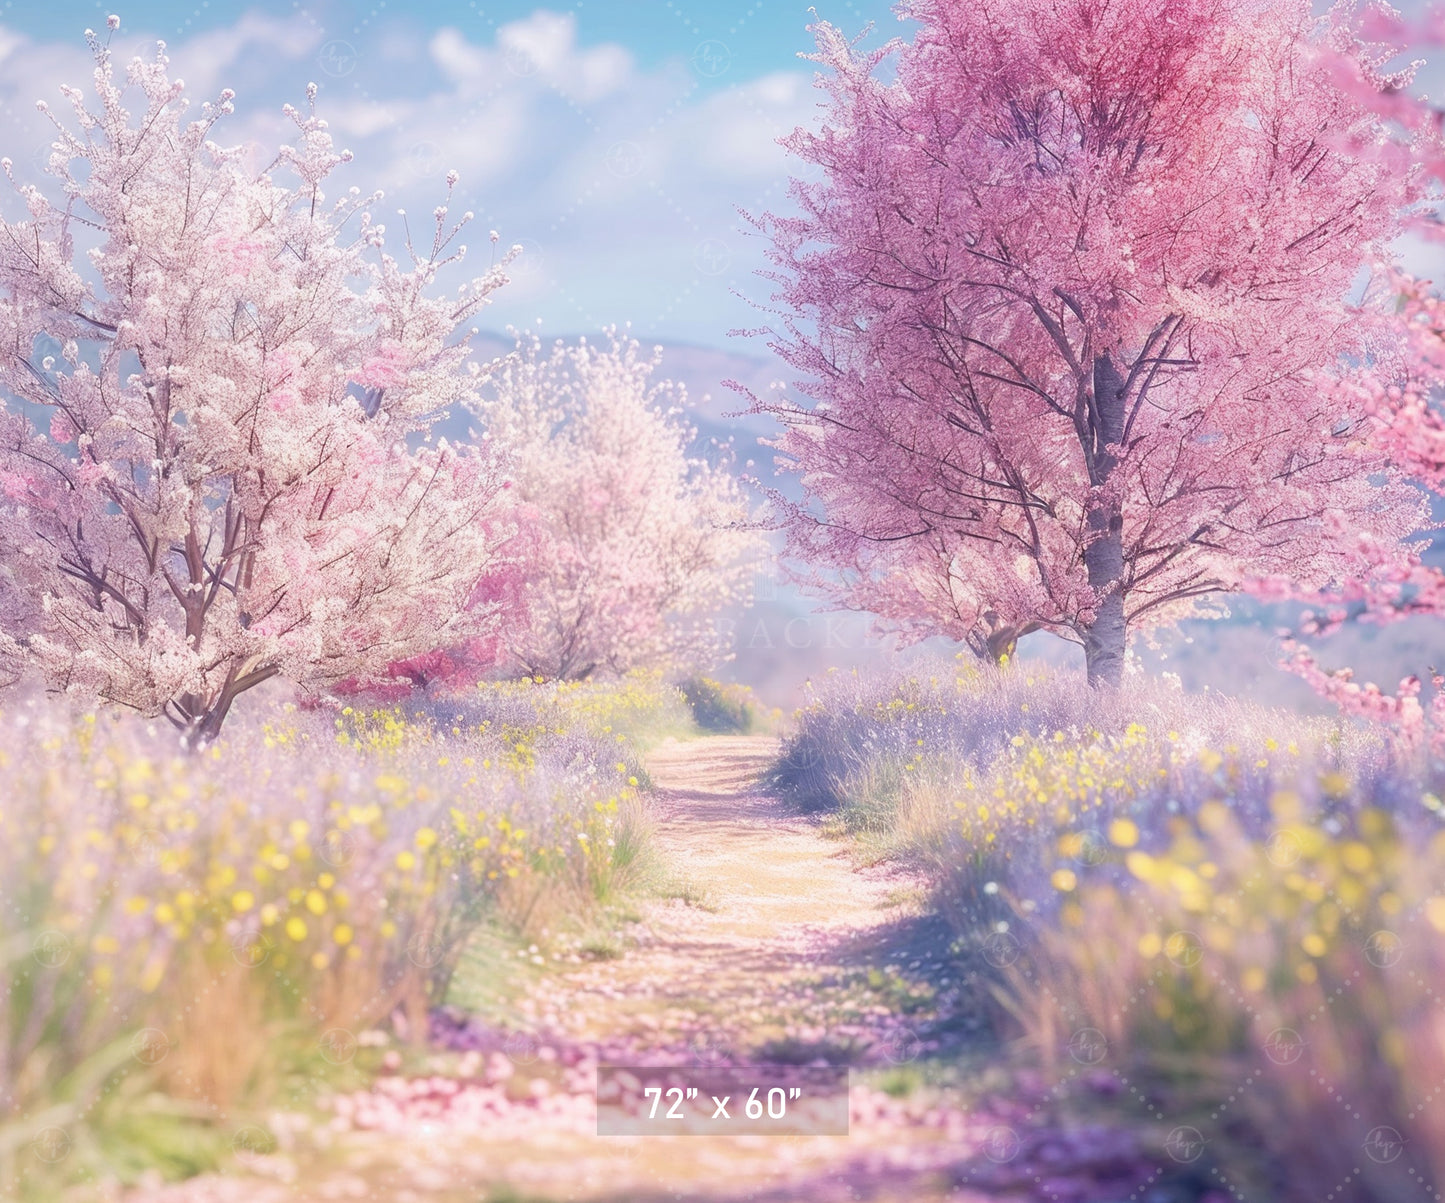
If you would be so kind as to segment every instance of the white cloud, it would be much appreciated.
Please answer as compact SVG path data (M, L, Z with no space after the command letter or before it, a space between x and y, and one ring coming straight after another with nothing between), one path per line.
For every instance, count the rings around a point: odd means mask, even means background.
M453 167L463 176L455 210L475 209L480 230L470 239L484 255L488 227L530 248L514 284L500 293L494 321L529 322L541 313L556 332L629 319L645 332L719 343L727 327L752 321L729 295L758 259L757 249L740 236L737 210L780 205L789 163L775 140L812 116L814 93L804 72L780 72L725 88L693 75L683 51L673 60L646 68L621 44L580 45L575 17L541 10L484 35L452 27L429 34L401 19L365 31L325 29L306 16L281 18L252 13L168 47L173 73L187 80L187 94L200 102L227 86L237 89L237 114L217 130L218 141L270 148L294 136L280 106L303 103L306 82L320 83L318 106L340 144L356 155L334 187L384 188L390 206L428 213L444 192L443 174ZM85 84L91 71L84 41L33 43L0 26L0 150L22 164L39 164L50 135L32 108L37 95L55 99L60 82ZM154 40L118 37L117 61L154 53Z
M306 59L313 75L316 71L310 60L325 39L324 32L308 19L302 17L278 18L252 11L242 15L233 25L196 34L168 50L174 71L186 80L188 95L205 101L227 86L240 92L246 81L258 81L276 73L277 59L292 64ZM149 56L152 43L140 42L124 59L138 53Z
M692 148L697 166L715 178L775 179L785 167L785 153L776 141L810 119L814 104L814 93L808 77L798 73L777 72L710 97L691 111L680 115L672 130L679 156Z
M501 51L516 63L518 73L525 73L529 65L549 76L555 76L572 56L575 48L575 17L571 14L559 14L540 9L528 18L502 26L498 31L497 44Z
M593 104L625 89L636 79L633 55L615 42L587 48L577 46L575 16L540 10L527 18L500 26L492 45L473 44L454 28L441 29L431 39L428 50L442 75L454 85L457 96L483 94L497 87L528 82L554 90L579 104Z
M471 44L455 28L446 28L437 32L430 41L429 48L433 60L447 79L461 91L478 90L483 86L485 77L493 68L496 55L489 55L484 48Z

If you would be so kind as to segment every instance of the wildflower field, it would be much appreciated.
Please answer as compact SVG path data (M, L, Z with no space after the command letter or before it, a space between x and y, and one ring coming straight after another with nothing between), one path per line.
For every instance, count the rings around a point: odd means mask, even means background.
M1430 757L1378 730L1140 680L1100 697L1063 671L942 660L881 674L830 673L775 736L702 737L726 698L757 708L739 691L636 674L614 684L498 682L387 706L305 706L269 697L198 754L147 722L15 693L6 698L4 840L4 1197L160 1200L331 1198L360 1181L372 1197L563 1198L579 1186L609 1200L705 1190L698 1171L713 1155L734 1161L739 1190L796 1198L1103 1199L1412 1199L1443 1174L1445 820ZM806 1064L849 1068L849 1135L705 1141L697 1164L673 1143L597 1136L595 1088L600 1065L733 1066ZM741 777L707 776L735 744L753 759Z
M7 697L0 762L8 801L0 815L0 873L7 990L0 1004L0 1077L7 1089L0 1138L5 1190L42 1199L74 1176L162 1167L190 1172L215 1164L223 1149L206 1125L218 1115L264 1107L332 1076L354 1074L358 1040L385 1021L398 1037L425 1041L431 1009L442 1003L471 936L490 923L517 937L562 921L581 933L597 910L638 887L649 870L640 755L647 739L690 722L680 695L645 676L605 689L503 682L425 710L277 707L193 757L178 750L173 734L139 720L68 709L43 699ZM79 1145L50 1169L35 1153L47 1136Z
M1445 1199L1445 321L1436 271L1445 230L1444 0L967 0L846 0L829 14L773 0L489 4L140 0L139 14L0 4L0 1087L0 1203L1442 1203Z
M1423 1198L1445 1175L1445 1010L1445 815L1438 762L1376 731L1335 719L1312 719L1152 682L1098 700L1066 674L943 664L882 679L832 676L803 710L774 770L774 782L801 807L825 809L862 855L917 865L928 881L929 901L956 933L952 952L970 966L971 1004L985 1011L1011 1062L1040 1069L1073 1107L1117 1112L1161 1132L1164 1165L1188 1166L1225 1196L1311 1200Z

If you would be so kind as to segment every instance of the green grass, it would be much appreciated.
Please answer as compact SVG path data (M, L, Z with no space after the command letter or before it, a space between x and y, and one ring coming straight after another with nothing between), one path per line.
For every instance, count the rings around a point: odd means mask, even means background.
M685 680L678 687L686 701L695 724L700 731L710 734L752 734L770 731L777 722L777 713L767 711L758 701L748 686L721 682L698 674Z

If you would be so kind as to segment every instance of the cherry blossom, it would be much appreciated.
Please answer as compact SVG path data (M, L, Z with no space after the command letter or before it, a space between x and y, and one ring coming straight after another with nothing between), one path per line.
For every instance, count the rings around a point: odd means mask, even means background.
M711 460L689 452L697 433L680 418L688 402L681 386L652 380L661 356L644 354L635 340L612 335L605 345L557 343L545 352L536 336L519 338L517 354L500 366L473 408L489 439L507 449L515 498L521 509L520 556L525 566L525 613L517 612L503 634L503 663L533 676L580 678L641 668L707 668L727 655L725 628L716 621L717 612L746 598L760 544L725 446Z
M389 666L448 642L487 636L499 611L473 592L513 533L492 452L429 439L435 417L472 399L483 375L469 370L468 322L505 278L506 255L454 297L436 293L437 271L465 254L443 206L428 246L405 240L405 262L386 250L385 228L371 213L381 194L326 196L322 187L344 161L314 106L288 110L296 135L258 175L212 135L233 106L229 90L194 113L168 71L164 49L117 72L108 49L94 37L95 107L75 88L64 88L73 122L55 121L56 150L50 162L64 201L13 179L29 211L26 221L0 223L0 482L0 655L14 672L37 671L54 689L81 690L174 722L193 746L215 736L237 695L278 674L316 692L340 681L383 676Z
M1128 632L1186 616L1205 595L1246 589L1256 577L1283 577L1307 591L1406 566L1425 515L1421 496L1373 433L1368 376L1400 353L1393 327L1369 320L1394 302L1380 278L1407 209L1425 196L1420 174L1392 169L1375 149L1395 136L1367 100L1386 85L1344 8L1323 19L1286 0L1063 0L916 0L904 8L921 26L913 42L862 53L827 22L814 26L829 105L822 129L795 132L784 144L816 173L792 185L799 214L757 219L772 241L772 345L798 373L800 400L754 400L784 423L779 464L798 473L803 501L774 499L794 557L817 568L806 580L837 604L872 610L907 636L947 635L996 656L1029 630L1044 629L1083 644L1092 684L1119 682ZM1354 86L1338 82L1342 54L1358 67Z

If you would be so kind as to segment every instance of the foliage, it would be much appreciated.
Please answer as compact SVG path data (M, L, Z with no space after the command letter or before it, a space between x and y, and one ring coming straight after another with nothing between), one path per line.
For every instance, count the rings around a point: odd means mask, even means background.
M777 350L803 378L797 389L815 404L754 401L785 424L780 460L799 474L804 500L777 499L793 555L818 573L804 578L839 604L873 611L909 635L945 634L995 658L1025 632L1043 628L1084 644L1091 682L1119 683L1127 631L1179 618L1207 593L1238 590L1267 575L1309 590L1406 567L1425 510L1373 433L1373 374L1392 377L1406 356L1387 272L1404 209L1424 196L1418 172L1386 168L1372 149L1393 131L1360 95L1397 86L1352 33L1348 5L1319 20L1291 0L1130 1L914 0L907 13L921 24L913 42L860 53L827 22L814 26L830 107L821 131L796 131L784 144L820 175L793 183L798 215L760 218L773 243ZM1336 79L1343 58L1359 76L1351 88Z
M700 675L685 679L679 687L686 699L697 727L707 733L732 734L749 734L765 729L770 717L760 705L748 686L722 682Z
M0 716L10 734L0 752L0 767L9 788L0 827L0 935L10 988L0 1002L0 1068L16 1123L0 1123L0 1160L32 1138L30 1118L74 1133L103 1098L141 1099L148 1090L223 1108L264 1103L288 1057L348 1063L368 1030L390 1022L400 1034L422 1035L472 932L494 914L517 914L542 890L578 914L629 889L647 841L634 754L624 736L558 726L556 715L583 710L576 698L531 705L515 698L507 721L433 721L392 710L308 714L286 705L263 719L239 718L200 756L187 756L141 719L68 711L54 702L14 699Z
M1418 238L1438 242L1445 232L1439 213L1445 185L1445 113L1419 89L1421 59L1407 56L1445 44L1445 22L1438 11L1406 15L1382 3L1347 3L1331 9L1329 34L1318 47L1319 62L1335 85L1391 134L1365 141L1341 129L1322 132L1326 139L1373 164L1381 174L1413 179L1418 201L1400 214L1402 228ZM1445 746L1445 680L1429 668L1434 695L1422 704L1420 675L1405 676L1390 695L1371 682L1356 683L1352 668L1325 671L1303 639L1330 635L1348 622L1386 623L1414 616L1438 616L1445 608L1445 574L1414 551L1403 557L1385 557L1367 573L1339 575L1321 586L1290 573L1262 575L1245 585L1264 600L1308 602L1282 663L1348 714L1373 720L1408 752L1428 741L1438 755ZM1397 263L1376 264L1378 305L1364 307L1352 315L1371 346L1371 370L1342 378L1335 386L1351 394L1345 404L1366 416L1357 431L1403 476L1438 494L1445 479L1445 320L1445 300L1429 281L1414 278ZM1327 509L1322 518L1337 521Z
M506 629L504 663L528 675L568 679L621 675L632 669L708 668L727 654L723 631L714 620L718 611L745 597L761 542L747 527L749 511L722 447L712 462L688 452L697 434L679 419L688 401L680 385L650 382L660 357L644 357L636 341L610 335L607 346L557 344L545 355L536 337L519 339L517 355L497 370L482 397L471 404L491 441L506 448L511 462L512 490L522 509L526 607Z
M495 460L484 450L422 444L438 412L472 397L479 374L462 329L504 279L505 257L451 298L431 294L438 271L465 253L450 246L471 215L450 226L446 204L436 209L434 238L419 253L407 236L408 266L383 251L385 228L370 215L380 196L348 191L332 204L321 188L348 153L334 150L325 120L288 108L298 138L258 173L243 150L211 141L232 106L229 89L192 118L164 55L132 62L119 82L107 48L94 38L96 109L67 87L78 131L59 121L49 171L63 183L64 203L54 204L34 185L20 186L30 219L0 228L0 382L14 399L0 407L0 651L17 670L38 669L53 688L78 689L175 723L195 743L214 737L236 696L278 673L312 689L385 673L390 664L487 629L492 609L474 587L493 568L508 530Z
M474 691L431 698L420 709L444 721L455 717L501 729L525 729L529 723L537 729L558 734L576 730L616 743L635 773L644 773L638 753L665 738L693 733L694 728L684 695L655 671L633 670L615 681L542 681L531 678L480 683Z
M1269 799L1274 833L1261 840L1237 820L1227 789L1173 824L1170 841L1154 853L1127 853L1128 883L1081 882L1069 892L1061 926L1042 930L1036 948L1009 968L1013 1009L1031 1045L1048 1061L1062 1060L1072 1034L1086 1028L1102 1034L1101 1060L1181 1109L1214 1141L1213 1162L1241 1186L1272 1187L1272 1197L1304 1203L1347 1188L1345 1198L1406 1198L1423 1184L1445 1182L1445 1122L1429 1103L1445 1071L1445 1041L1438 1024L1438 994L1445 981L1445 903L1437 870L1445 841L1437 802L1432 815L1417 804L1396 814L1363 805L1322 811L1305 791L1279 790ZM1225 1125L1209 1121L1231 1110L1238 1112Z
M1087 1070L1129 1083L1136 1106L1203 1133L1212 1164L1241 1190L1303 1202L1351 1187L1345 1197L1386 1198L1445 1173L1445 1129L1427 1104L1445 1070L1445 1049L1433 1005L1445 983L1445 900L1440 897L1438 863L1445 846L1445 803L1430 789L1437 763L1371 731L1138 682L1118 694L1099 695L1070 675L972 668L952 675L937 666L933 676L898 674L871 681L835 676L801 714L779 774L800 799L841 807L857 830L927 873L936 906L952 923L974 1003L991 1011L997 1032L1015 1037L1014 1057L1047 1067L1061 1082Z
M1187 733L1182 747L1196 748L1211 740L1254 751L1271 739L1304 748L1322 747L1351 763L1368 761L1381 751L1377 737L1333 722L1288 716L1217 693L1187 695L1172 678L1128 677L1126 689L1116 695L1087 692L1076 675L1025 662L999 667L957 658L923 660L913 666L876 674L830 671L796 715L773 775L782 792L801 809L838 809L861 791L862 780L886 772L901 781L904 775L936 764L945 775L966 764L981 773L998 757L1029 743L1050 741L1062 731L1071 747L1096 735L1100 739L1125 739L1131 727Z

